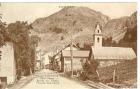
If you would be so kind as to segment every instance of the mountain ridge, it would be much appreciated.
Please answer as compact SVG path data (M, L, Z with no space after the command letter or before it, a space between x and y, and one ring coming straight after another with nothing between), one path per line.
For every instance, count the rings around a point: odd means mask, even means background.
M83 47L85 42L86 43L92 44L93 42L93 36L95 28L96 23L98 22L100 23L103 30L103 38L107 38L110 36L112 36L113 40L119 42L124 36L127 31L128 30L124 27L130 27L132 21L134 26L136 23L136 12L134 13L130 16L121 17L118 19L109 19L111 18L105 15L100 12L90 9L87 7L67 7L47 17L36 19L32 24L33 29L32 32L41 36L42 40L40 43L40 47L41 45L43 49L49 51L61 50L64 46L70 43L71 39L72 36L75 44L80 44L81 47Z

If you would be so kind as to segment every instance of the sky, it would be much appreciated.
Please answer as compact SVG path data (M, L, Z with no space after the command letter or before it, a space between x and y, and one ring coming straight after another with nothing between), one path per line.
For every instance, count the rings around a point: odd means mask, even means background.
M118 18L124 16L129 16L134 12L137 10L137 3L1 3L0 12L1 15L2 13L2 20L7 23L11 23L17 21L29 21L27 22L31 23L37 19L38 18L46 17L56 12L57 12L63 8L60 7L65 6L81 6L88 7L97 11L99 11L104 14L108 16L113 19L116 18Z

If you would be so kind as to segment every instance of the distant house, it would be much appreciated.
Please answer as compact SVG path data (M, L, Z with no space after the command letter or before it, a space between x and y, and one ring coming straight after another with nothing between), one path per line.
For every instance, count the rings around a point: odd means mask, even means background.
M1 55L0 58L0 80L3 82L7 82L5 83L10 84L14 83L14 82L16 78L16 68L15 64L14 53L13 44L11 43L6 43L6 45L2 46L0 49L1 53L0 54Z
M42 57L42 53L41 49L37 48L36 51L36 57L35 64L36 62L35 69L35 70L39 70L43 68Z
M58 70L58 69L62 71L64 71L63 66L64 66L63 59L62 58L63 55L62 55L62 51L66 50L65 51L69 51L70 50L70 44L67 45L62 50L59 51L53 56L53 68L55 70L56 69ZM79 48L75 44L72 45L72 50L76 51L75 50L79 50ZM56 67L58 67L56 68ZM59 68L58 68L59 67Z
M35 70L40 70L41 68L41 60L36 60L36 63Z
M103 67L111 65L113 65L120 62L121 61L127 60L131 60L136 58L136 55L133 49L132 48L120 47L103 47L102 44L102 34L99 23L96 27L94 35L94 46L91 47L90 54L90 59L93 59L99 62L101 64L99 64L100 66L98 67Z
M74 50L72 52L73 58L72 60L71 58L71 51L69 50L63 50L62 53L62 61L61 59L62 63L62 69L64 72L68 72L72 70L74 70L72 71L82 70L82 66L81 62L84 60L87 60L89 57L89 51ZM71 59L72 61L73 67L73 69L72 69L71 64Z
M49 63L49 56L53 55L52 54L52 52L48 52L50 53L45 53L44 58L45 58L44 63L44 65L48 65Z

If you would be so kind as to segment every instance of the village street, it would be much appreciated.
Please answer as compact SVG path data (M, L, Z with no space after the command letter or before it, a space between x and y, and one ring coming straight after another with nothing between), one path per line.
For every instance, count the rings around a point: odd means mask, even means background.
M56 3L52 4L48 3L4 3L0 2L0 89L104 89L129 88L127 89L137 88L137 25L137 3L96 3L88 3L84 4L76 3L62 3L64 4Z
M70 80L57 74L56 72L49 70L45 69L35 74L34 76L36 76L31 82L26 85L21 89L89 89L91 88L85 85L83 85L79 83L72 80Z

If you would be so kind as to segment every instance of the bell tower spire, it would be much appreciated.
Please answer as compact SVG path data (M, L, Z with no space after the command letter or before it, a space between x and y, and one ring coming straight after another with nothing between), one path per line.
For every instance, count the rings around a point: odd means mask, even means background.
M98 22L97 25L95 27L95 31L93 37L94 35L94 46L97 47L102 47L102 32L100 26L100 24Z

